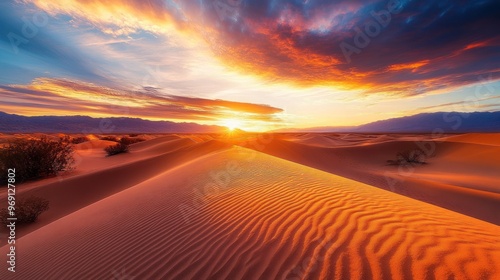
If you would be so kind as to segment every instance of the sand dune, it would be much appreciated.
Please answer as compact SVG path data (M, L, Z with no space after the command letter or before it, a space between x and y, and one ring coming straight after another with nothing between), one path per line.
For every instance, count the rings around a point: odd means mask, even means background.
M114 141L95 139L97 140L92 140L81 143L74 145L74 149L78 151L79 150L99 149L103 149L106 147L117 144L118 143Z
M349 279L498 279L500 275L500 239L497 226L460 214L334 175L246 149L235 147L228 150L221 150L155 175L146 180L94 202L30 233L18 240L19 263L15 274L0 271L0 279ZM131 172L121 171L123 177L133 176ZM6 247L1 247L2 254L6 252ZM102 173L103 181L109 176Z
M37 222L17 229L17 270L15 274L0 269L0 279L330 279L500 279L500 240L497 214L500 206L499 171L500 146L482 142L480 135L450 136L431 143L428 136L408 135L308 134L275 136L258 147L266 153L231 145L247 140L248 136L222 136L216 141L212 135L173 135L149 137L147 141L131 145L131 153L106 158L102 146L116 143L93 139L87 147L81 146L77 151L81 158L76 170L59 177L21 185L17 194L42 196L50 201L50 210L42 214ZM408 173L384 163L399 151L414 148L417 140L422 145L436 144L433 155L427 159L430 164L419 166ZM6 192L0 191L0 203L6 204ZM8 248L2 239L1 254L6 253Z
M374 134L363 134L333 133L309 133L311 134L291 135L279 135L279 139L311 146L326 147L347 147L364 146L374 144L389 142L396 140L403 141L419 141L428 138L422 135L396 135Z
M164 144L169 142L173 140L177 140L182 138L176 135L166 135L164 136L160 136L146 141L133 144L136 149L136 150L140 150L161 144Z
M142 152L134 152L106 158L101 150L93 150L94 154L87 154L83 161L77 166L76 177L73 173L68 177L62 176L42 185L36 184L18 189L17 195L28 196L32 195L47 198L50 202L50 209L40 217L36 223L17 229L17 236L21 236L101 199L128 188L168 170L215 151L228 148L228 144L212 141L196 144L192 142L190 146L184 144L185 140L179 142L175 140L163 142L162 152L151 156L146 148L145 156ZM7 195L4 190L0 195L0 205L7 205ZM158 142L152 142L149 148L156 149ZM6 240L1 240L2 244L6 244Z
M160 137L159 139L154 139L149 141L132 144L130 148L132 152L138 152L152 154L159 154L167 152L184 147L192 145L196 143L203 143L201 142L196 142L188 138L173 138L169 139L169 138Z
M366 145L357 144L353 146L338 146L323 147L312 145L301 144L294 141L282 140L278 134L273 141L265 146L263 152L291 161L339 175L427 202L494 223L500 226L500 218L497 214L500 210L500 179L498 171L500 167L500 147L488 145L442 141L408 141L396 140ZM386 161L396 157L397 152L415 149L420 147L432 151L431 156L427 158L428 164L412 168L402 168L395 166L387 166Z
M425 141L435 140L432 135L414 134L370 134L336 133L308 133L304 134L287 134L279 135L279 139L311 146L330 147L346 147L363 146L394 141L420 141L427 140ZM451 136L441 138L445 140Z
M348 141L344 141L337 139L331 139L330 137L319 135L313 135L311 136L307 135L306 137L302 136L303 137L292 138L286 139L297 143L305 144L313 146L325 147L338 146L352 145L354 144Z
M500 146L500 133L472 133L468 134L465 134L447 137L442 139L444 140L452 142L458 142L469 143L482 144L489 145Z

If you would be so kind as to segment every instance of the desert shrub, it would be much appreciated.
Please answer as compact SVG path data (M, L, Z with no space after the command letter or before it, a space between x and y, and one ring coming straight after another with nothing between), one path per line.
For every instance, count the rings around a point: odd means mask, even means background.
M126 144L120 142L114 145L109 146L105 148L104 149L104 150L107 154L107 156L111 156L123 153L127 153L129 150L129 146Z
M110 141L119 142L119 139L117 137L113 136L103 136L99 138L101 139L99 140L103 140Z
M386 162L390 165L409 165L426 164L426 157L425 152L419 149L415 149L413 150L407 150L402 152L398 152L396 156L396 160L389 160Z
M80 136L82 137L76 137L71 139L71 143L74 144L78 144L86 142L90 140L89 138L85 136Z
M0 185L6 184L8 169L15 169L16 178L16 182L20 182L28 180L36 179L54 175L61 171L71 169L74 162L73 155L73 147L68 138L60 138L57 140L52 140L46 137L38 139L19 139L8 143L5 147L0 150Z
M120 143L127 144L125 145L130 145L136 143L145 141L145 139L139 138L122 137L120 140Z
M16 224L21 224L32 223L36 221L39 215L49 209L49 201L45 199L40 197L31 196L24 199L17 199L15 206L14 215L13 217L17 217ZM11 222L6 219L12 216L10 216L7 208L2 208L0 211L0 222L5 225Z

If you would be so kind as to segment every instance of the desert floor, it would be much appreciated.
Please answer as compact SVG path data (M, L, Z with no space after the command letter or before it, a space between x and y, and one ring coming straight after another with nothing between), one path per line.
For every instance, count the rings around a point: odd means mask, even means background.
M169 135L141 135L146 141L131 145L131 153L106 157L103 148L114 143L92 136L90 141L75 145L76 169L55 177L17 185L17 197L34 195L50 200L50 209L41 215L36 223L17 229L17 273L8 272L5 263L0 271L0 279L500 279L500 134L471 134L434 137L430 135L334 134L288 134ZM405 165L388 165L386 160L396 160L397 152L423 150L425 164ZM16 137L37 137L41 135L0 135L0 144ZM0 205L6 205L6 188L0 189ZM2 237L0 254L7 254L6 240Z

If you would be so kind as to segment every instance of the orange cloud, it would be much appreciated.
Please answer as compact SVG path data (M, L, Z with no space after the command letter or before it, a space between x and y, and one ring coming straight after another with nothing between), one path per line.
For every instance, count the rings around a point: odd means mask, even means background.
M249 121L278 123L282 121L277 114L284 110L267 105L247 103L224 100L216 100L173 95L166 94L155 88L145 88L138 90L129 90L112 88L79 81L63 79L39 78L27 85L0 86L0 95L3 101L0 110L11 111L14 107L16 113L32 115L35 110L39 114L68 115L81 114L95 116L125 116L152 119L178 120L212 122L236 116Z
M180 21L176 20L172 14L166 12L164 1L138 1L128 0L124 1L116 0L107 0L103 1L97 0L85 0L81 1L75 0L27 0L33 2L36 6L53 15L62 14L70 15L77 19L84 19L99 27L103 32L114 35L126 35L141 30L145 30L156 33L164 33L174 27L180 28Z
M500 39L495 28L498 18L489 13L496 4L492 0L483 5L463 4L476 19L470 20L457 10L448 8L454 5L451 1L440 4L415 1L404 2L404 12L392 14L390 23L379 25L380 32L370 38L364 34L368 44L362 47L354 43L356 37L362 33L368 21L376 25L374 14L387 5L386 1L350 1L344 0L332 2L323 1L247 1L221 16L211 0L192 1L130 0L123 1L115 0L98 1L94 0L31 0L39 7L53 14L66 14L89 21L105 32L115 35L129 34L141 30L157 33L172 31L205 39L223 63L242 73L259 76L274 82L282 82L304 87L327 85L342 89L353 89L382 93L407 95L409 91L418 92L414 85L428 84L426 92L439 90L442 86L455 87L475 83L478 74L499 73L498 62L491 59L498 50ZM352 61L347 61L340 45L344 41L357 46ZM461 35L448 38L442 37L449 31L449 26L455 26L454 32ZM446 81L446 84L432 84L434 80Z
M428 64L429 64L430 60L422 60L424 61L420 61L406 64L397 64L389 66L388 70L393 71L408 70L412 70L412 71L417 69Z
M491 44L491 42L485 41L481 42L479 42L468 44L464 49L464 50L468 50L478 48L487 46Z

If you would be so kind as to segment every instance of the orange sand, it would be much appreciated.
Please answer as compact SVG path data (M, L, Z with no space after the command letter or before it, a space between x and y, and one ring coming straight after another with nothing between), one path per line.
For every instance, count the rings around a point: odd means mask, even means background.
M499 227L491 223L378 188L242 147L234 147L219 141L197 136L197 142L185 137L164 137L133 145L131 153L105 158L100 149L87 151L79 168L59 182L52 179L26 184L19 188L23 194L34 194L48 198L52 208L42 215L37 223L19 230L17 245L18 264L16 274L0 269L0 279L500 279L500 244ZM378 166L380 159L387 159L387 153L410 144L403 141L384 138L382 143L358 144L346 147L326 148L276 139L267 145L264 151L326 170L331 159L343 159L331 165L351 177L375 175L389 168L383 164L372 170L355 170ZM468 163L495 168L495 160L481 160L479 144L445 143L431 162L415 173L426 175L404 181L424 180L423 184L441 194L454 194L435 184L441 184L474 192L479 190L470 186L454 186L459 180L453 180L442 173L453 174L454 167L465 170ZM484 179L483 186L495 185L495 175L488 170L460 174ZM463 152L478 152L453 166L449 166ZM372 152L363 165L355 161ZM474 193L457 191L474 200ZM5 203L5 192L1 191L0 202ZM8 247L3 246L0 251L5 256ZM492 188L486 191L488 197L494 193ZM94 170L85 164L97 166L99 170ZM442 195L441 200L453 199Z
M499 134L485 134L482 138L475 134L470 135L454 136L461 138L461 142L449 141L444 138L433 140L428 136L370 135L323 135L317 134L312 144L304 140L290 139L290 135L275 135L274 139L264 147L263 152L288 160L349 178L424 201L500 225L500 154L500 145L490 145L478 144L478 140L485 143L491 136L494 140ZM385 161L395 159L397 152L414 149L420 147L429 151L428 164L414 167L400 168L396 166L388 166ZM321 146L317 145L319 137L332 138L336 141L346 141L350 139L352 145L337 145ZM383 139L379 144L376 139Z

